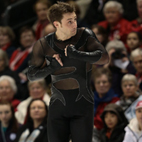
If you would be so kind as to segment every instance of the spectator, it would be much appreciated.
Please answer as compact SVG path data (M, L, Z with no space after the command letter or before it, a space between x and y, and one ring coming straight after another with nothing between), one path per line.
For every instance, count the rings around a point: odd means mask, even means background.
M142 49L140 48L139 48L135 49L135 50L131 52L131 60L133 63L136 70L136 76L138 80L139 87L142 91Z
M122 108L119 106L115 104L110 104L106 106L102 114L102 119L104 123L104 127L102 131L101 132L101 142L122 142L124 138L125 133L124 128L127 126L128 122L128 121L125 116Z
M135 111L134 113L135 107L138 101L142 99L142 97L141 93L138 88L138 82L135 76L131 74L127 74L123 76L121 83L122 88L123 92L123 94L119 101L115 103L121 106L125 112L125 115L127 118L129 120L135 117Z
M106 31L102 26L96 25L92 25L92 29L91 27L92 31L93 31L100 42L102 45L103 43L104 48L105 47L108 41L108 36Z
M11 102L12 105L15 111L16 111L16 109L18 105L20 102L20 101L14 98L14 94L15 95L17 91L17 87L13 78L9 76L4 75L0 77L0 102L2 101L6 101Z
M103 10L105 17L106 20L98 23L98 24L106 29L108 33L109 39L109 40L113 40L116 39L121 40L125 43L126 43L126 39L127 35L131 30L131 26L130 22L126 20L122 17L123 11L122 4L116 1L108 1L105 5Z
M16 110L15 115L17 119L20 124L24 124L25 123L25 119L27 115L27 108L29 104L32 99L38 99L36 98L43 100L44 100L48 107L49 105L50 98L49 96L46 92L47 86L46 88L46 83L44 79L39 79L41 80L34 81L30 81L28 84L29 91L30 97L29 97L25 100L20 103L17 108L17 112Z
M142 25L141 27L142 23L142 0L136 0L137 4L138 17L134 20L132 21L131 22L133 30L134 31L140 32L142 35Z
M49 24L49 22L47 18L47 12L51 4L50 4L49 0L40 0L36 1L36 2L34 6L34 9L37 15L37 19L38 18L36 22L33 26L33 28L35 32L36 36L36 40L37 40L42 37L44 36L44 29L47 24Z
M12 29L8 26L3 26L5 27L0 27L0 49L4 50L8 54L8 58L10 58L12 54L16 49L14 45L13 47L13 42L15 38L15 35Z
M137 32L130 32L127 36L127 40L126 41L128 48L130 52L137 48L139 48L141 46L142 40L141 34Z
M28 111L26 124L22 126L19 130L17 134L17 138L16 138L15 142L26 142L24 141L29 142L48 142L47 133L47 122L48 110L47 106L44 101L43 101L39 99L33 99L28 106Z
M22 99L23 98L23 94L22 91L23 89L20 82L20 79L16 72L11 70L9 67L9 62L8 57L6 52L1 49L0 50L0 76L6 75L11 77L15 80L18 90L18 92L14 95L16 95L15 98ZM22 94L22 95L18 95L18 94Z
M33 44L35 43L35 35L33 30L32 29L32 28L25 26L26 27L22 27L20 30L20 40L21 48L20 46L17 50L16 49L13 53L10 59L10 66L11 70L15 71L19 73L23 71L24 69L28 67L28 63L31 51L32 51Z
M123 142L141 142L142 140L142 101L139 101L136 106L135 109L136 117L132 119L128 125L125 129L126 132Z
M0 102L0 129L1 127L0 132L0 142L14 142L14 140L15 140L18 129L18 124L16 119L14 115L14 110L12 106L9 102Z
M125 46L122 41L116 40L115 40L108 42L108 44L106 45L106 49L108 52L110 58L109 63L104 66L105 67L109 68L112 73L112 79L113 77L112 84L112 88L114 89L115 93L119 94L120 96L122 95L121 84L121 80L124 75L128 73L133 74L137 73L136 72L134 67L133 66L132 62L129 60ZM117 79L117 83L116 81Z
M106 105L110 103L114 103L119 100L118 95L114 93L113 89L111 87L111 82L112 78L111 73L109 70L110 69L102 68L98 68L94 74L93 81L94 79L94 84L96 91L94 91L94 124L96 128L100 130L101 129L103 128L103 123L100 117L100 116L102 113Z

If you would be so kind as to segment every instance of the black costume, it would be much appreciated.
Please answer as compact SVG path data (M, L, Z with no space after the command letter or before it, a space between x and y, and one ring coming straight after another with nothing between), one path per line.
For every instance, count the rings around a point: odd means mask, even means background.
M99 42L94 34L91 30L79 28L77 31L76 35L64 41L60 41L55 38L55 33L50 34L38 40L35 45L33 51L32 59L29 68L28 72L28 76L29 80L34 80L40 78L46 77L47 75L51 74L52 82L52 95L49 108L48 121L49 142L68 142L70 132L73 142L91 142L92 137L93 125L93 94L90 88L89 83L91 72L92 65L91 64L96 62L99 60L101 64L108 61L108 54L104 48ZM62 67L52 56L55 54L59 54L63 63ZM69 45L67 49L67 56L65 56L64 49L68 45ZM46 60L46 66L42 67L45 60Z

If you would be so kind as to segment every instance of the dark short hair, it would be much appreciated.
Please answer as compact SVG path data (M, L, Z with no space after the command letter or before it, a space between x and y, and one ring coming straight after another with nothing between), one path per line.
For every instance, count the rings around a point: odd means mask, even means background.
M21 36L21 34L25 32L30 31L34 34L32 35L35 36L35 33L33 29L29 26L23 26L19 31L19 36Z
M28 106L27 110L27 114L25 122L25 124L29 125L29 127L32 127L33 125L33 120L30 115L30 108L33 102L35 101L39 101L43 102L43 103L45 107L46 115L43 120L43 123L46 124L47 123L48 111L48 107L44 101L40 99L32 99Z
M108 68L100 67L101 68L96 68L96 69L92 74L93 81L95 82L96 78L103 76L101 75L106 75L108 79L109 82L112 83L112 74L110 70Z
M62 17L63 19L63 14L68 13L76 12L75 11L75 7L72 5L67 4L69 3L61 2L57 2L57 4L52 5L49 9L47 14L49 21L53 24L54 21L57 21L61 23Z
M6 101L1 101L0 104L0 106L5 105L9 106L12 113L12 116L9 122L9 127L11 127L11 132L17 133L17 131L19 126L16 118L15 117L15 112L13 107L11 103Z

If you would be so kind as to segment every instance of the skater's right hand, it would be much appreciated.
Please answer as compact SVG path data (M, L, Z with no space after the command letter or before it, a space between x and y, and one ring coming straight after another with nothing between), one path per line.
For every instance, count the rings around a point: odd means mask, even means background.
M54 53L53 58L55 58L62 67L63 65L63 64L59 55L60 54L55 54Z

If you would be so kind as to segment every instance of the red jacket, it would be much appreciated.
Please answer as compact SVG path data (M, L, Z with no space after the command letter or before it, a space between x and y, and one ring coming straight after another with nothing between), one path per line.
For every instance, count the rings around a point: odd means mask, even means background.
M132 30L132 26L130 22L122 18L118 21L118 23L113 27L114 28L110 30L109 35L109 40L112 40L116 38L122 40L125 44L126 42L127 34L131 32ZM109 27L109 23L107 21L104 21L100 22L97 24L105 28L106 29L110 28Z
M111 103L114 103L118 101L120 99L118 97L114 97L110 102L106 102L100 103L98 107L97 108L96 113L94 119L94 124L97 129L100 130L103 128L103 122L101 118L102 117L100 117L104 110L105 106Z
M132 31L140 32L142 35L142 23L140 23L139 24L138 19L131 21L132 27Z

